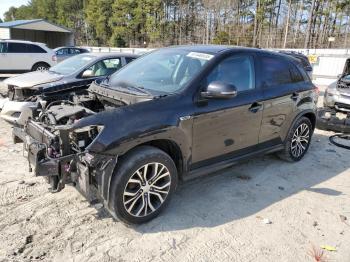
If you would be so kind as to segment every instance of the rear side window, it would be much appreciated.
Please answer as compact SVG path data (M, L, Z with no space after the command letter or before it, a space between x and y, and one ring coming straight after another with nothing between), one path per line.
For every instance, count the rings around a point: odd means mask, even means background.
M235 86L238 92L243 91L254 89L255 85L254 69L254 65L253 58L249 56L233 56L225 59L217 65L207 78L207 85L214 81L218 81L227 83Z
M30 53L46 53L46 51L42 48L36 45L28 44L27 47L27 52Z
M293 82L298 83L296 82L301 82L305 81L301 73L297 67L293 65L291 65L290 69L292 80Z
M25 50L27 49L26 46L27 46L26 44L18 43L8 43L8 53L24 53L28 52Z
M265 87L271 87L286 84L293 83L292 77L290 72L291 64L284 60L273 57L268 56L265 56L261 57L261 70L262 80Z

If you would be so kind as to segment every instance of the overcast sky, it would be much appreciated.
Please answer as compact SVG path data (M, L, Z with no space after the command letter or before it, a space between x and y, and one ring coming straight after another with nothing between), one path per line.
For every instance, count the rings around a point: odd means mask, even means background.
M0 18L3 19L3 14L12 6L18 7L22 5L27 3L30 0L0 0Z

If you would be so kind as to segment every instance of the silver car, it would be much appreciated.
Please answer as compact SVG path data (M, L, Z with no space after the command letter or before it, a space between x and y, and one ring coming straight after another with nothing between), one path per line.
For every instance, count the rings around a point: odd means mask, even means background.
M333 84L328 87L325 92L324 97L324 107L333 108L339 111L348 112L350 112L350 58L346 60L345 66L343 72L339 77L336 83Z
M73 56L85 53L89 53L89 50L83 48L75 47L57 47L59 48L55 48L54 51L56 55L57 59L57 62L60 62L64 60Z

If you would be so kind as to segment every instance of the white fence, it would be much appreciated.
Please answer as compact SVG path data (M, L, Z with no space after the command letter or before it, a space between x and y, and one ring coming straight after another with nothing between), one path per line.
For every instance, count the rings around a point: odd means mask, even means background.
M309 56L311 55L316 56L316 63L312 63L313 69L313 82L320 85L328 85L335 81L338 75L342 73L347 58L350 58L350 49L283 49L289 51L299 52ZM86 47L92 52L119 52L139 54L143 54L151 51L155 49L149 48L126 48L104 47Z

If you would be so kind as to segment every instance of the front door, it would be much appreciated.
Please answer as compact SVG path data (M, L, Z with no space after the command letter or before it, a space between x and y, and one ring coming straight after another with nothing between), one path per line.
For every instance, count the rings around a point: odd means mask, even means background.
M9 58L7 52L7 43L5 42L0 42L0 71L6 71L10 69L9 66Z
M222 81L234 85L237 89L238 93L236 97L229 99L209 99L203 103L198 103L194 116L193 131L192 164L192 169L247 153L257 145L262 117L261 92L255 85L255 69L253 55L233 55L220 62L206 78L202 85L207 85L214 81Z

